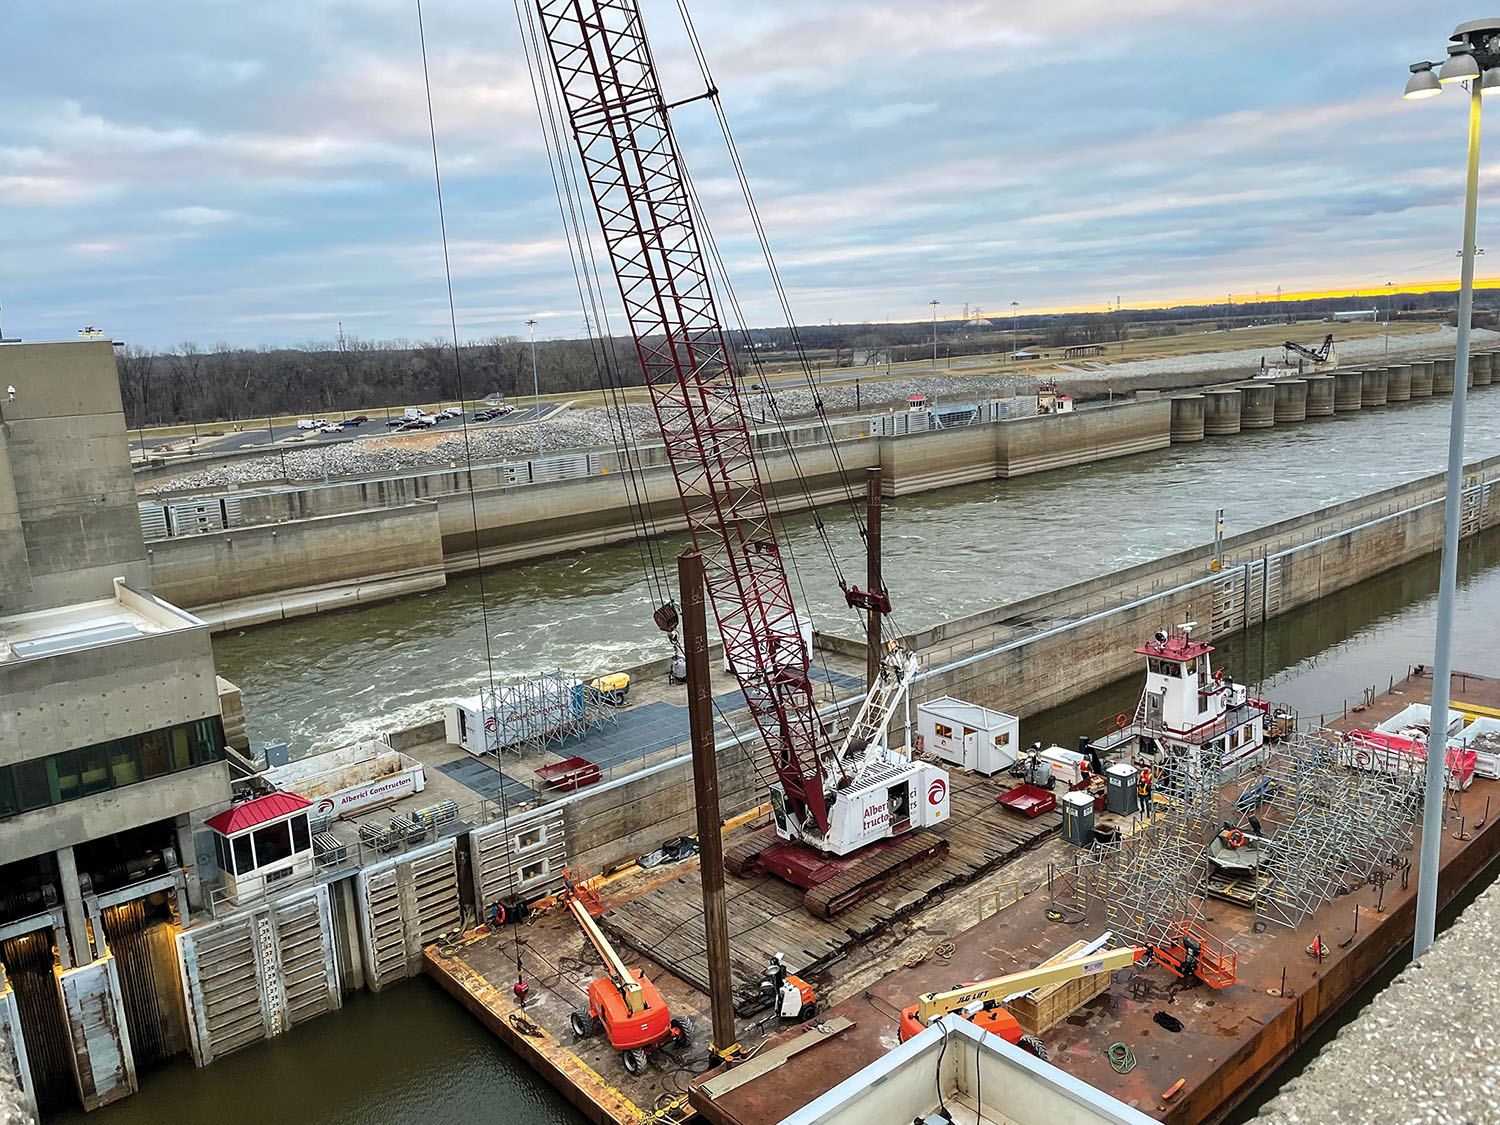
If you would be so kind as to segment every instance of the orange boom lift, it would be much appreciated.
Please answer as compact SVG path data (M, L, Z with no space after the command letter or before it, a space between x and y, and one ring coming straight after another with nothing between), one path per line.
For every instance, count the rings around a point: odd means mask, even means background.
M612 1048L620 1052L625 1069L634 1076L645 1072L649 1052L661 1047L686 1048L691 1044L693 1025L688 1017L673 1017L654 983L639 969L628 969L592 915L600 910L599 894L589 884L587 874L570 869L563 874L567 889L564 894L565 902L603 962L607 974L594 980L588 987L588 1008L576 1010L570 1015L570 1025L577 1039L589 1038L603 1029Z

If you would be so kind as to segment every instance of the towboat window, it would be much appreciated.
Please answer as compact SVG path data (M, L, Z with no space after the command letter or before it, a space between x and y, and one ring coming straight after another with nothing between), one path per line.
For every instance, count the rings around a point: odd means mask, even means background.
M952 728L943 724L935 724L935 732L938 738L952 738Z
M308 817L305 813L294 817L291 821L292 842L293 852L299 852L306 851L311 849Z
M233 842L234 862L234 870L236 874L244 874L253 870L255 866L250 836L246 834L236 837Z
M1175 662L1167 660L1154 658L1149 660L1149 671L1165 676L1172 677L1177 676L1179 671L1179 665Z
M289 825L286 820L257 830L253 832L257 866L262 867L287 858L291 855L291 837Z

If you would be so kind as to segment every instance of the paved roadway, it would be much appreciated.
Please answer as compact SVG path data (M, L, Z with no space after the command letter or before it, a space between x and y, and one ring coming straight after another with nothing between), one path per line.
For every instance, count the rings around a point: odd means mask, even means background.
M347 428L334 435L298 430L295 425L258 426L205 439L198 447L199 452L227 452L300 438L294 445L308 445L337 442L386 435L396 431L396 427L387 425L384 411L370 413L368 421L356 428ZM185 452L192 448L191 435L168 438L146 437L144 443L137 431L131 439L131 448L139 452L144 445L150 451L166 445L173 446L172 452ZM488 426L515 425L535 421L538 409L534 405L518 406L514 413L487 423L474 423L470 412L470 425ZM461 427L461 419L444 419L426 432L444 431L453 432ZM542 415L549 413L558 404L548 403L541 406ZM203 424L204 431L218 428L217 424ZM400 410L391 412L391 420L400 418ZM341 413L336 417L329 417L328 421L336 421L345 416ZM358 416L358 412L348 412L349 417Z

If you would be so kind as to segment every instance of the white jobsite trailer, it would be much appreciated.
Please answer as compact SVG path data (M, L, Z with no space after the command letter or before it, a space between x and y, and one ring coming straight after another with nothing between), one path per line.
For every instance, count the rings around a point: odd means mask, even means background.
M943 698L918 705L915 748L938 757L945 762L985 775L992 775L1008 768L1016 761L1019 736L1019 721L1017 717L950 697Z

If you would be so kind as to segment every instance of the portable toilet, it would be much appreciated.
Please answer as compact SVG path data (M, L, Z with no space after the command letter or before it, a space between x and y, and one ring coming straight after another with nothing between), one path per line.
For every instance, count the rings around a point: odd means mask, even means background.
M919 704L917 710L915 748L934 755L947 763L988 776L1009 768L1016 760L1020 721L1014 716L950 697L944 697L937 700Z
M1106 782L1106 808L1109 813L1125 816L1133 815L1138 810L1139 784L1139 770L1131 763L1121 762L1110 766L1105 770Z
M1079 847L1087 847L1092 843L1094 831L1094 798L1087 792L1070 792L1064 796L1062 803L1063 813L1062 835L1065 840L1069 843Z

